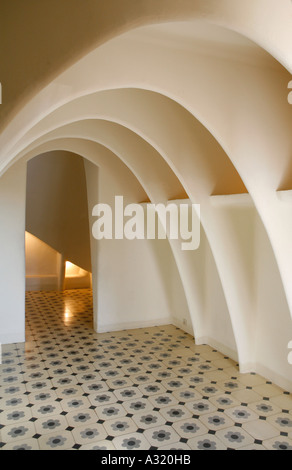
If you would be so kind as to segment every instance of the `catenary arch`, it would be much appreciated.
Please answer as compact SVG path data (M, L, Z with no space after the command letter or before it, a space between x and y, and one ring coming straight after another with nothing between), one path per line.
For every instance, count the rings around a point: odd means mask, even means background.
M161 22L203 20L207 23L218 25L237 32L251 39L267 50L291 71L291 49L290 4L289 0L278 2L271 0L247 0L243 2L231 0L196 0L192 2L182 0L178 9L176 0L163 0L156 2L141 0L133 7L131 0L122 4L113 0L109 0L100 13L98 4L92 1L90 9L69 6L73 24L69 20L58 28L58 21L62 21L63 15L56 15L54 9L61 6L47 1L37 7L45 10L45 14L30 15L29 6L19 2L17 10L22 19L19 23L17 34L8 29L5 34L13 34L13 38L9 38L5 43L12 44L14 56L22 58L29 41L34 37L34 42L39 45L30 59L33 66L37 63L38 67L27 67L28 75L19 77L17 71L13 69L13 64L19 61L10 61L11 66L7 68L9 80L13 77L14 99L23 103L25 94L30 97L45 84L52 80L75 60L101 44L109 38L130 30L134 27ZM6 1L4 20L6 24L15 19L15 9L10 8ZM27 26L30 27L30 36L21 30ZM4 59L12 56L3 49L5 55L2 62L6 63ZM38 27L36 31L33 18L37 18ZM47 41L48 34L52 34L51 40ZM64 1L62 8L68 7ZM53 20L54 27L50 29ZM80 27L76 27L76 21ZM61 36L57 36L60 30ZM84 30L86 24L86 35Z
M246 103L240 101L241 97L236 90L232 90L232 73L227 84L229 98L226 103L226 97L219 85L226 77L221 73L225 69L220 61L210 75L202 74L197 81L198 69L195 75L190 73L177 77L177 71L181 70L185 72L184 67L176 66L176 73L167 73L168 81L161 70L161 66L165 67L163 60L155 61L156 73L155 77L147 75L147 69L151 70L152 55L151 50L143 50L143 55L140 49L134 51L126 46L132 43L125 35L114 43L104 45L91 55L87 57L60 77L60 82L71 83L70 93L74 96L87 93L86 88L96 87L103 89L110 86L117 87L137 86L137 81L142 82L144 87L164 94L177 101L201 121L216 138L232 160L253 199L269 235L280 269L286 293L292 306L292 294L289 287L289 267L287 261L287 253L292 256L288 234L290 230L282 230L280 235L275 227L283 226L288 223L287 215L283 216L274 198L269 205L262 201L273 197L270 192L263 197L265 179L270 179L270 174L277 178L277 171L267 172L267 157L274 148L267 140L263 134L268 113L256 119L256 125L260 127L260 132L254 132L254 117L250 120L250 113L255 114L253 107L247 115L247 120L243 124L248 126L252 138L241 138L238 146L241 150L237 158L235 158L237 151L233 137L230 143L229 128L234 126L233 121L221 126L225 119L221 119L220 110L225 108L232 103L237 103L241 110L246 107ZM287 154L285 136L282 130L279 136L278 160L282 160ZM98 70L93 67L91 73L80 75L80 64L86 68L94 57L98 66ZM108 54L112 57L111 65L117 63L117 69L106 75L104 82L99 79L108 66ZM287 129L287 125L275 111L278 103L272 104L274 119ZM263 94L261 87L263 77L261 77L255 97L260 103L259 95ZM127 53L127 60L123 64L120 57L122 47ZM260 152L256 149L256 154L250 142L256 141L256 147L265 146ZM214 94L213 76L216 76L216 81L219 94ZM250 80L248 75L241 75L241 85ZM56 96L60 95L60 87L56 81ZM128 71L128 65L131 61L136 66ZM256 176L258 168L261 172L260 182ZM271 103L271 96L265 96L260 96ZM190 96L190 89L198 91L194 96ZM46 103L46 94L43 95L44 103ZM49 92L50 104L53 98ZM160 80L156 79L160 71ZM254 158L245 158L250 154ZM279 169L284 163L279 162ZM101 68L103 60L107 61ZM179 82L179 93L176 89ZM267 122L268 127L274 124ZM90 84L90 76L94 83ZM275 207L272 214L270 208ZM113 46L118 43L117 49ZM188 77L186 84L184 78ZM173 80L168 82L173 75ZM277 223L273 223L276 217ZM67 100L68 96L62 98Z
M214 130L216 126L213 121L212 126L207 126L216 137L220 144L232 158L233 164L238 168L238 166L243 166L243 168L240 172L241 177L253 198L260 215L263 219L264 225L269 227L268 234L272 243L278 261L279 263L279 252L282 256L282 265L280 270L284 281L285 281L285 286L286 294L289 293L289 279L288 275L283 276L283 272L287 271L286 253L289 252L289 240L287 240L287 244L288 250L281 250L282 244L282 238L281 240L276 232L275 234L275 227L285 223L285 218L279 220L279 224L275 224L269 214L267 213L266 206L263 207L262 199L262 190L260 195L258 191L259 186L263 184L265 173L265 169L269 165L264 165L265 161L265 156L269 153L270 149L266 147L262 153L263 160L260 166L258 160L260 160L258 152L251 165L249 164L249 168L246 168L246 155L252 154L248 147L244 152L244 147L246 147L247 142L253 139L247 139L243 142L240 142L240 146L243 150L239 156L239 161L235 162L233 149L228 143L228 136L224 135L224 131L221 136L222 128L219 133L218 129ZM170 92L166 93L164 89L164 93L171 97L175 98L197 117L198 117L198 113L194 109L188 102L188 95L186 94L183 99L178 100L177 96ZM255 177L257 169L260 169L263 178L260 182ZM200 114L200 119L205 125L207 117ZM279 212L276 208L272 215L279 219ZM261 132L259 132L255 139L262 139ZM263 124L259 118L257 123L261 123L261 131L263 130ZM153 87L153 91L158 91L158 87ZM236 94L231 101L236 102ZM159 90L163 88L164 84L161 83ZM262 145L262 142L257 142L257 145ZM279 151L281 157L285 154ZM273 231L274 237L270 236ZM277 117L277 113L275 113L275 120ZM223 106L224 102L222 102L221 107ZM206 99L205 98L204 103L205 106ZM219 105L217 109L221 109ZM278 122L282 122L280 118ZM283 263L285 264L284 269L283 268ZM139 69L136 65L136 70ZM119 81L120 79L121 73L119 76ZM275 175L275 172L271 173ZM287 127L286 122L285 125Z
M72 129L72 134L76 136L77 134L77 129L76 127ZM101 133L102 135L106 135L105 134L104 130L105 132L104 126ZM191 279L191 277L187 277L186 280L186 282L189 282L189 279ZM91 139L97 138L95 137L97 136L93 137L91 134ZM60 136L62 133L62 129L60 129ZM89 136L87 133L86 137L89 138ZM84 122L82 123L81 121L80 125L84 124ZM112 140L116 141L117 139L115 138ZM111 145L110 142L106 145ZM191 289L194 287L190 286L190 290ZM188 273L190 274L190 272L188 269ZM242 330L240 327L240 331L242 332ZM84 129L85 130L86 126ZM240 323L239 321L238 323ZM81 138L81 135L80 136ZM116 152L116 149L115 150Z
M257 204L261 203L260 202L255 196L257 196L254 191L252 187L255 183L255 181L250 181L253 179L250 170L248 173L245 171L240 171L240 173L249 191L255 199ZM234 157L234 153L232 151L232 147L229 146L227 141L228 141L227 135L223 135L222 140L226 144L225 148L229 151L227 153L233 157ZM203 116L202 119L203 122L206 123L206 116ZM220 132L219 130L216 135L215 131L216 138L219 136ZM187 98L187 94L185 97L185 103L186 105ZM215 129L214 122L213 123L211 127ZM154 87L152 88L156 91L159 89ZM262 215L262 211L260 211L261 217ZM257 181L257 184L262 183ZM139 67L136 66L137 70ZM193 108L192 110L192 111L194 115ZM219 140L221 144L221 140L219 139ZM171 94L168 95L171 96ZM233 161L234 163L234 158ZM238 168L237 164L236 165Z
M166 185L164 190L148 183L144 183L143 178L143 174L140 169L135 168L135 165L130 165L125 160L124 155L120 156L115 153L105 145L92 141L76 137L64 138L58 137L54 139L52 135L52 139L42 144L37 145L34 149L29 151L23 158L26 161L31 160L38 155L57 150L63 150L76 153L98 166L102 168L106 168L112 172L116 172L116 177L120 177L120 169L115 167L117 157L130 171L141 186L151 201L156 204L166 200L166 194L167 190ZM173 240L169 240L170 247L174 256L178 270L186 296L187 303L193 310L191 317L194 334L196 337L197 323L203 321L198 316L202 310L202 305L200 302L200 293L195 280L197 274L194 269L190 272L185 272L188 266L187 257L181 255L180 241ZM184 280L192 273L193 284L192 282L192 295L190 299L190 289L185 288ZM193 313L197 311L197 318ZM135 190L132 195L135 199Z
M137 81L142 81L143 87L166 95L178 102L196 116L216 138L239 172L241 177L253 199L266 228L278 261L286 293L290 298L292 305L292 295L289 288L289 277L286 273L289 269L287 262L287 256L291 251L288 234L290 230L283 230L280 236L275 227L287 224L288 218L283 216L273 199L269 205L263 202L263 198L267 200L271 193L261 196L265 188L259 192L266 178L272 174L276 177L276 171L267 173L266 157L273 147L267 142L261 152L257 152L253 159L249 159L245 156L253 153L253 148L249 147L251 140L257 140L256 146L262 146L266 139L262 134L267 113L263 116L258 116L256 124L261 127L260 132L254 133L253 129L248 129L252 134L252 138L245 138L239 142L238 148L242 149L236 162L235 153L237 152L235 142L230 142L229 127L233 126L232 121L221 127L225 119L221 119L220 110L225 108L229 102L238 103L238 90L233 90L226 103L226 97L220 88L219 84L224 82L225 76L222 72L225 68L220 61L208 78L204 72L197 80L198 70L195 75L191 73L185 73L183 78L176 75L178 70L185 71L183 65L176 67L176 73L167 73L168 78L174 76L173 82L167 81L160 67L165 68L165 63L161 60L155 62L156 73L155 77L147 75L147 69L151 70L152 53L150 49L144 48L141 52L141 47L134 51L128 47L134 41L125 34L119 40L106 44L74 66L60 78L61 83L69 81L71 85L70 92L71 96L86 94L88 88L95 87L101 90L111 85L112 87L129 86L129 81L132 86L137 86ZM111 65L117 63L117 70L111 70L110 75L106 74L104 82L100 81L100 77L108 67L108 54L112 57ZM287 150L281 151L281 145L285 150L284 133L281 132L279 139L278 157L282 159L287 154ZM93 67L84 80L84 74L80 76L80 66L87 68L93 59L98 66L98 70ZM217 87L220 93L210 95L210 90L214 89L213 82L214 74L216 78ZM127 58L125 64L121 63L121 50L127 51ZM235 76L231 75L227 84L228 94L232 87L232 80ZM274 118L283 124L283 122L275 112L276 106L272 106ZM60 93L60 87L57 80L55 85L57 97ZM208 96L204 95L202 86L203 82L208 91ZM241 85L245 83L246 79L251 77L242 75ZM248 112L248 124L255 125ZM255 177L259 168L261 172L261 180ZM190 90L198 90L195 96L191 97ZM285 251L283 247L283 233L286 234L285 245ZM132 63L136 66L128 70L128 63ZM276 207L272 214L267 207ZM103 68L101 67L103 60L107 60ZM185 84L185 77L191 77L191 83L189 78ZM51 92L49 93L50 104L52 100ZM160 70L160 80L156 80ZM207 112L204 108L212 106ZM180 85L178 94L177 86L178 82ZM67 96L63 96L63 100L68 100ZM279 162L279 169L284 162ZM198 84L194 83L194 75ZM90 84L90 78L95 84ZM270 96L264 96L270 100ZM276 217L277 223L273 223ZM149 82L146 87L145 82ZM257 92L261 93L261 88ZM287 128L287 123L283 125ZM245 107L245 103L241 104Z

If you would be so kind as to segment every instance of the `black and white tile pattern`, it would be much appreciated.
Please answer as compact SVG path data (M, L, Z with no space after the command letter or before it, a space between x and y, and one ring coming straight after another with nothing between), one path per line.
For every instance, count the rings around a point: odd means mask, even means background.
M27 316L27 343L4 346L0 371L0 450L116 450L147 450L151 449L214 450L234 449L247 450L292 450L292 396L256 374L241 375L235 362L207 346L196 346L192 337L171 325L167 326L102 334L95 333L92 327L92 294L89 289L62 292L31 292L26 294Z

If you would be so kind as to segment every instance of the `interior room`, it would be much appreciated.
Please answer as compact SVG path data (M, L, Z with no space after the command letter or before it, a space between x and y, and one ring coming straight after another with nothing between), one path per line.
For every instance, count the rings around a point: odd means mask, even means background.
M192 0L143 0L41 0L2 0L0 8L0 79L1 85L0 120L0 450L8 450L292 450L292 117L292 5L291 0ZM114 215L116 197L122 197L125 223L134 209L146 217L151 205L198 207L199 245L194 249L182 249L183 236L138 237L137 218L132 220L132 239L119 230L116 215L110 235L102 223L103 236L97 238L93 227L98 219L97 204L108 205Z

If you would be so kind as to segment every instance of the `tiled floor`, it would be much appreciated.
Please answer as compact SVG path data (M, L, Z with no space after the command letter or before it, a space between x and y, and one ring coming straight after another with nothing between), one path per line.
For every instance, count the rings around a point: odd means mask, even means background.
M208 346L196 346L192 337L173 326L168 326L96 335L92 328L92 303L90 290L75 290L62 293L27 293L27 342L3 347L3 362L0 368L0 450L21 449L78 449L82 450L93 449L177 449L198 450L223 449L292 450L292 396L257 375L240 375L236 364Z

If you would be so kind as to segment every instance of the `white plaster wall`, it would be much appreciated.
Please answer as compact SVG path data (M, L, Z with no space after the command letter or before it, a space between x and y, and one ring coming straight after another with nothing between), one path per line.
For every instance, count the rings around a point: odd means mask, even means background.
M26 183L26 163L22 161L15 165L0 178L0 244L1 250L0 273L0 297L1 301L0 306L0 343L5 344L17 342L23 342L25 338L25 239L24 235L25 227L25 205Z
M97 300L97 328L99 332L168 324L172 323L174 317L178 324L193 333L185 296L168 240L122 240L106 240L96 241L98 254L97 273L97 283L98 287ZM125 195L124 203L137 202L130 199L125 188L117 184L111 174L99 169L99 198L98 202L109 204L114 208L114 196L119 195Z
M202 247L204 251L204 260L200 265L202 270L204 268L204 302L205 306L204 313L206 321L205 326L205 337L201 337L201 343L208 344L234 360L238 361L237 347L225 297L223 291L221 283L212 253L206 239L202 239Z
M286 390L292 391L292 370L291 366L288 362L288 344L292 339L292 326L290 314L279 272L271 246L270 240L268 238L261 221L257 218L255 224L255 238L256 249L254 254L255 258L255 281L257 314L256 356L258 365L257 372L268 378L278 384Z

